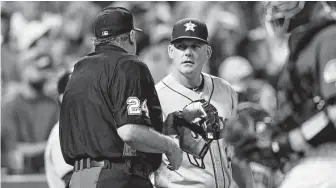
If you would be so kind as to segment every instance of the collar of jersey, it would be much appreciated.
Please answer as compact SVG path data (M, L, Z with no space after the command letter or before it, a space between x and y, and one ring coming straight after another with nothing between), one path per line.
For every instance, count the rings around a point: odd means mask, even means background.
M198 100L202 94L203 93L208 93L206 92L210 89L211 92L212 88L208 88L213 86L211 84L211 80L210 76L204 73L202 73L204 76L204 86L203 91L199 94L187 88L177 81L175 79L172 75L173 74L168 75L167 77L163 79L163 82L170 88L176 92L180 93L181 95L186 96L192 100Z
M108 50L113 51L118 51L127 53L125 50L118 46L111 44L100 44L95 47L95 51L104 51Z

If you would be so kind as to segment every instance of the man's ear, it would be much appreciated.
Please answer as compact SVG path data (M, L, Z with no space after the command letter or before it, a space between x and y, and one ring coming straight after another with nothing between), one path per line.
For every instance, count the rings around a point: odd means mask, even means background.
M132 43L135 43L136 41L135 31L132 30L130 33L130 39Z
M212 54L212 49L210 45L207 45L206 54L207 54L207 58L210 59Z
M173 60L173 54L174 46L171 44L169 44L168 47L168 54L171 60L172 58Z

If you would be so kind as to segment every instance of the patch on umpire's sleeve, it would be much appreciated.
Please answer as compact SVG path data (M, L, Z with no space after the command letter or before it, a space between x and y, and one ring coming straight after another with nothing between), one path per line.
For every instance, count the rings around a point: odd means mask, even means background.
M333 59L331 60L325 65L323 73L323 78L326 83L329 83L336 82L336 59Z
M127 104L128 115L143 115L143 114L149 118L149 112L147 104L147 99L146 99L141 103L140 99L137 97L129 97L126 102Z

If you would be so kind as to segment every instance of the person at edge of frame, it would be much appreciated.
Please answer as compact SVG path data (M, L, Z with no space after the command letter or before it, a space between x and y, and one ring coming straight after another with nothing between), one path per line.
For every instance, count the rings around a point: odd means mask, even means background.
M262 156L270 151L278 162L277 167L285 173L285 177L279 188L294 188L298 187L313 188L329 188L336 187L335 171L336 167L336 87L336 29L335 12L331 2L291 1L270 1L265 3L265 12L266 28L270 34L288 40L289 54L288 60L279 76L277 84L277 110L274 120L274 124L279 131L270 139L269 147L258 148L259 152L253 152L245 148L256 148L252 145L258 146L257 142L251 142L235 147L236 153L251 160L257 159L248 153ZM260 163L266 161L264 157L258 158Z
M70 165L66 164L62 155L60 144L59 133L59 122L57 122L51 130L48 139L46 147L44 154L45 168L46 175L48 186L51 188L64 188L71 177L74 168ZM71 75L71 71L64 71L59 78L57 84L57 90L59 97L59 101L61 105L64 92L69 79Z

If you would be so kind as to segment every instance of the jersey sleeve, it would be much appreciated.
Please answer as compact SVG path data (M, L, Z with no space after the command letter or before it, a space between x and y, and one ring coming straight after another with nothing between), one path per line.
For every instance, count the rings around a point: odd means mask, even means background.
M336 42L336 37L334 34L333 37L329 37L329 38L322 41L321 42L319 46L320 46L318 53L319 78L320 80L320 90L321 94L326 100L330 98L331 97L336 95Z
M152 77L148 68L144 63L131 60L127 61L121 62L117 65L116 73L113 82L113 87L109 89L112 94L112 100L114 104L115 110L115 114L116 126L119 127L125 124L137 124L146 125L154 128L157 130L162 130L162 113L161 108L157 94L155 88L154 82Z
M59 137L59 125L57 124L51 131L48 141L47 146L50 150L48 151L50 156L49 157L51 158L46 158L46 160L50 160L50 163L53 164L53 169L56 173L60 179L73 169L73 166L67 164L64 160L61 150L60 142ZM50 170L52 169L47 169Z

